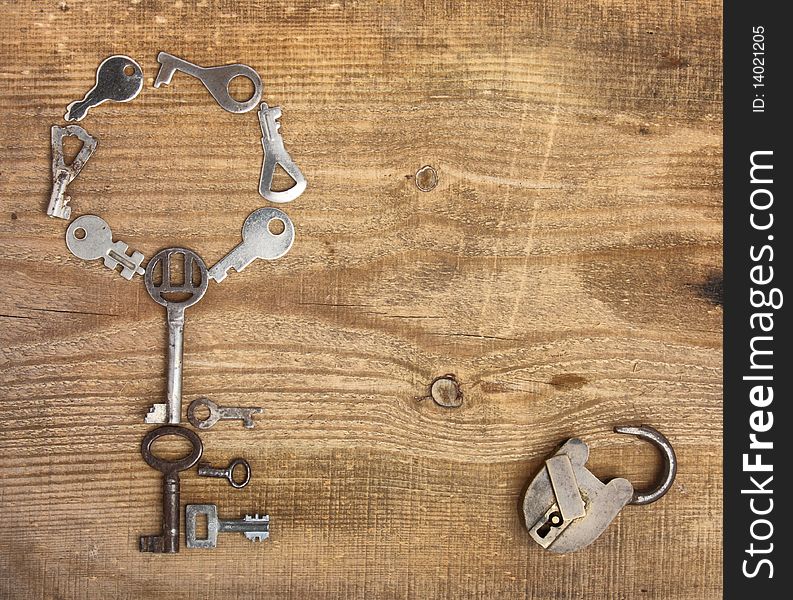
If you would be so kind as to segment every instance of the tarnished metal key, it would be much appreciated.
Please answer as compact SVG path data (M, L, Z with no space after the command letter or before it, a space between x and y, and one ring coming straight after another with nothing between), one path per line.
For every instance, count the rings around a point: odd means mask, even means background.
M145 257L140 251L134 251L131 255L127 255L128 245L120 241L113 242L112 233L107 223L99 217L94 215L83 215L72 222L67 229L66 236L66 243L69 250L76 256L85 260L103 259L105 266L113 270L120 266L122 267L121 276L129 280L136 274L143 275L145 270L140 266Z
M198 476L207 477L226 479L232 487L239 489L243 488L250 482L251 476L251 468L249 464L245 459L239 458L234 458L226 468L216 468L207 463L202 463L198 465ZM242 481L234 479L234 472L237 467L241 467L244 473Z
M252 408L228 407L221 407L207 398L198 398L191 403L188 408L188 420L195 427L201 429L207 429L212 427L220 420L242 420L245 428L253 428L254 424L253 415L261 413L263 409L258 407ZM209 410L209 416L202 420L198 418L197 411L203 407Z
M294 227L288 216L283 212L277 209L268 207L258 209L251 213L246 219L243 225L242 232L243 241L209 270L209 278L219 282L225 279L230 269L240 272L257 259L273 260L284 256L290 249L294 240ZM271 230L279 222L283 229L280 233L275 233Z
M69 104L64 118L68 121L79 121L83 119L89 109L110 100L118 102L127 102L135 98L142 89L143 81L142 69L139 64L128 56L116 55L106 58L99 66L96 73L96 82L94 86L86 95L83 100L73 102Z
M197 434L186 428L168 425L152 430L144 437L141 447L141 453L145 461L153 468L163 473L163 488L162 533L158 535L140 536L139 547L141 552L173 553L179 552L180 506L180 489L179 472L189 469L200 459L203 449L201 441ZM176 461L169 461L154 455L152 451L152 446L155 441L163 436L179 436L188 440L192 447L190 454Z
M51 129L52 164L52 174L53 184L50 200L46 215L68 220L71 214L70 197L66 195L66 188L78 175L96 149L98 141L78 125L68 125L64 127L53 125ZM76 136L82 143L82 147L77 155L69 165L65 163L63 143L63 137Z
M166 307L169 336L167 391L166 404L154 404L145 418L145 423L165 423L178 424L181 420L183 344L185 309L199 301L206 291L208 284L207 269L202 259L192 251L182 248L170 248L161 251L150 260L145 271L144 280L149 295L159 304ZM183 259L183 279L180 284L171 281L171 260L179 255ZM155 273L159 266L161 270L161 281L158 285L155 281ZM198 281L194 280L194 267L198 270Z
M217 537L219 532L236 532L243 533L248 540L255 541L265 541L269 536L269 515L260 516L256 514L252 516L248 515L240 519L223 520L218 518L217 506L213 504L187 504L186 509L186 517L185 521L186 529L186 544L188 548L205 548L209 549L217 547ZM197 529L196 525L197 519L205 515L207 524L207 538L203 539L197 538Z
M209 67L202 67L165 52L159 52L157 59L161 66L153 86L158 89L162 84L169 85L176 70L199 79L222 108L233 113L243 113L253 109L261 98L263 88L261 78L255 70L247 65L237 64ZM227 90L232 79L240 76L249 79L254 87L253 96L242 103L234 99Z

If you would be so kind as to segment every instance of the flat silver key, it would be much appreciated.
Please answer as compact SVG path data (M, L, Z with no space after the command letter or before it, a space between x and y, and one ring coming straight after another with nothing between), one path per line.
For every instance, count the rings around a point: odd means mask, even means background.
M222 407L207 398L199 398L190 403L188 410L188 420L195 427L201 429L207 429L212 427L220 420L242 420L245 428L253 428L255 424L252 415L262 413L264 409L257 407L250 408L230 407ZM205 407L209 412L209 416L203 420L198 418L198 411Z
M186 547L193 549L199 548L210 549L217 547L218 532L240 532L249 540L254 541L263 541L269 538L269 526L270 520L269 515L246 515L240 519L232 519L226 520L218 518L217 506L213 504L187 504L186 509L186 517L185 521L186 531ZM197 537L197 519L206 516L207 530L207 536L204 540Z
M128 102L135 98L141 91L143 84L143 74L140 65L128 56L116 55L106 58L99 66L96 73L96 82L94 86L86 95L83 100L76 101L69 104L64 119L68 121L79 121L83 119L89 109L107 101Z
M209 278L219 282L225 279L230 268L240 272L257 259L273 260L284 256L292 246L294 239L294 227L288 216L283 212L277 209L268 207L258 209L251 213L246 219L243 225L242 232L243 241L209 270ZM283 230L279 233L273 233L274 226L282 226Z
M85 260L103 259L104 265L114 271L120 265L122 269L120 275L130 281L135 274L144 275L144 269L140 266L145 257L140 251L134 251L131 255L127 255L128 245L120 241L113 242L112 233L107 223L99 217L94 215L83 215L72 222L67 229L66 236L66 243L69 250L76 256Z
M145 271L144 280L147 291L154 301L166 307L169 336L167 391L166 403L154 404L145 418L145 423L162 423L179 424L181 419L183 344L185 309L199 301L205 293L208 285L207 269L202 259L192 251L182 248L168 248L155 255L149 262ZM171 280L171 262L174 257L180 257L183 261L183 280L178 283ZM154 278L159 264L161 272L161 280L158 284ZM198 278L194 277L197 269Z
M290 202L298 197L305 191L307 184L305 177L285 149L278 120L281 116L282 112L280 107L268 107L267 103L262 103L258 115L262 132L262 143L264 156L260 179L259 192L265 199L278 203ZM272 186L275 169L279 164L295 183L289 189L280 191L273 191Z
M99 142L78 125L68 125L64 127L54 125L51 129L52 167L53 186L46 215L68 220L71 214L70 197L66 195L66 188L78 175L96 149ZM65 163L63 144L63 137L76 136L82 143L82 147L77 155L69 165Z
M206 67L199 66L165 52L159 52L157 59L161 66L153 86L158 89L162 84L169 85L176 70L199 79L222 108L232 113L245 113L254 108L261 98L263 88L261 79L257 72L249 66L241 64L231 64L222 66ZM246 102L239 102L232 97L228 90L229 83L235 78L240 76L249 79L254 87L253 95Z

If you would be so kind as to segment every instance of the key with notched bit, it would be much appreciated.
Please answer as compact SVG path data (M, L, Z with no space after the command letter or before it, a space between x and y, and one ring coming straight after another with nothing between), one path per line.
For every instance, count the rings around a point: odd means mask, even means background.
M188 408L188 420L195 427L201 429L207 429L212 427L220 420L242 420L245 428L253 428L254 424L253 415L263 412L263 408L222 407L206 398L198 398L191 403ZM203 407L209 409L209 416L202 420L198 418L198 410Z
M64 119L68 121L79 121L83 119L89 109L110 100L118 102L128 102L135 98L141 91L143 84L143 77L142 70L139 64L128 56L114 55L104 60L97 69L95 86L86 94L83 100L75 101L69 104Z
M121 276L130 281L135 274L144 275L144 269L140 266L145 257L141 252L135 251L131 255L127 255L128 245L120 241L113 242L112 233L107 223L99 217L94 215L83 215L72 222L67 229L66 236L66 243L69 250L76 256L85 260L103 259L105 267L115 270L118 266L122 267Z
M209 278L219 282L225 279L230 269L241 271L257 259L273 260L284 256L290 249L294 240L294 227L288 216L280 210L270 207L257 209L248 216L243 224L242 233L243 241L209 270ZM279 220L284 229L279 233L274 233L271 229Z
M147 291L155 302L166 307L169 338L166 404L158 403L152 406L145 418L145 423L165 423L178 424L181 420L183 350L184 336L185 309L198 302L205 294L208 284L208 278L206 266L200 256L190 250L183 248L169 248L159 252L149 262L144 273L144 281ZM174 259L181 260L183 265L183 276L181 282L171 281L171 264ZM159 266L161 277L159 282L154 278Z
M190 468L198 462L203 452L203 447L200 439L196 433L186 428L175 426L167 425L152 430L144 437L141 447L141 454L145 461L153 468L163 473L163 490L162 531L161 535L140 536L139 548L140 552L175 553L179 551L180 507L180 486L179 473ZM185 438L192 446L190 454L180 459L173 461L166 460L155 455L152 451L152 446L156 440L166 436L177 436Z
M186 509L186 516L185 520L186 530L185 536L187 548L215 548L217 544L217 537L219 532L236 532L243 533L248 540L255 541L263 541L269 538L269 515L260 516L257 514L253 516L247 515L241 519L234 519L224 520L218 518L217 506L213 504L187 504ZM197 537L196 522L199 516L205 516L207 524L207 538L201 539Z

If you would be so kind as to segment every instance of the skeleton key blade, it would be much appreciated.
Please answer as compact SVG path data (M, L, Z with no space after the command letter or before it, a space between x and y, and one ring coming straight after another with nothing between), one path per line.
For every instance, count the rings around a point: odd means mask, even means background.
M96 82L94 86L86 95L83 100L73 102L69 104L64 118L68 121L79 121L83 119L89 109L110 100L118 102L128 102L135 98L141 91L143 84L143 74L140 65L128 56L115 55L105 59L99 66L96 73Z
M238 272L243 270L256 259L274 260L283 256L289 251L294 240L294 227L288 216L280 210L268 207L258 209L250 214L246 219L243 225L242 232L243 241L209 270L209 277L217 282L223 281L231 268ZM274 221L280 221L284 228L282 232L277 234L273 233L270 228Z
M221 407L212 401L206 398L198 398L191 403L188 408L188 420L195 427L201 429L207 429L212 427L220 420L242 420L245 428L253 428L255 424L252 415L262 413L264 409L257 407L251 408L229 407ZM197 411L203 407L209 409L209 415L206 419L200 420L197 415Z
M260 179L259 192L265 199L278 203L290 202L298 197L305 191L307 184L305 177L285 149L278 119L283 115L280 107L268 107L267 103L262 103L258 113L262 134L262 142L264 157ZM294 182L293 186L286 190L280 191L273 191L272 184L275 170L279 163Z
M70 198L65 194L67 185L76 178L96 149L98 141L89 134L81 127L77 125L68 125L64 127L54 125L51 129L52 165L53 187L46 215L68 220L71 214L71 209L69 205ZM64 158L63 137L75 136L84 144L71 164L67 165Z
M217 512L217 506L213 504L188 504L186 508L186 516L185 520L186 530L185 536L187 548L198 548L211 549L217 546L218 532L236 532L243 533L248 540L255 541L263 541L269 538L269 526L270 520L269 515L246 515L241 519L219 519ZM197 537L197 519L202 515L206 517L207 525L207 538L201 539Z
M159 252L149 262L145 271L144 280L147 291L154 301L166 307L169 337L167 392L166 404L155 404L145 418L145 423L164 423L178 424L181 420L182 377L183 355L184 315L186 308L198 302L205 294L208 284L207 269L202 259L192 251L182 248L169 248ZM183 282L173 283L170 276L170 263L174 256L183 256ZM161 282L157 285L154 276L159 264L162 276ZM198 269L199 279L197 283L193 280L194 266Z
M131 255L127 255L128 245L120 241L112 242L112 233L107 223L99 217L94 215L83 215L72 222L69 226L66 233L66 243L69 250L76 256L85 260L93 260L102 258L106 267L115 270L119 265L122 267L121 276L130 281L135 274L144 275L144 269L140 266L145 256L136 250Z
M157 59L161 66L154 83L155 88L170 84L174 74L177 70L199 79L221 107L231 113L245 113L254 108L261 98L263 88L261 79L257 72L249 66L237 63L222 66L202 67L165 52L159 52ZM238 76L245 77L253 83L254 89L253 96L244 102L237 101L229 94L228 87L231 81Z

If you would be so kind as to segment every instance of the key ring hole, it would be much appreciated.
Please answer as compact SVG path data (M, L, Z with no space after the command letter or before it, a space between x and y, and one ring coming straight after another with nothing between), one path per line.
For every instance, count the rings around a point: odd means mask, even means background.
M125 76L130 77L134 75L135 73L135 69L133 65L132 64L128 64L123 68L123 72Z
M218 406L207 398L198 398L189 405L187 413L189 422L195 427L199 429L206 429L210 428L220 419L220 415L216 413ZM204 419L199 419L197 413L201 409L206 409L210 414Z
M193 447L190 441L186 438L174 435L167 435L157 439L152 443L151 450L152 454L157 458L171 462L176 462L188 457L192 451Z
M248 463L243 459L237 459L232 462L229 473L230 473L230 484L236 488L241 488L246 486L250 480L251 476L250 467Z
M79 240L82 240L86 238L87 233L85 229L81 227L79 227L75 229L73 233L75 238Z
M202 422L208 420L211 414L211 412L208 406L204 404L197 404L195 408L191 412L192 416L197 420Z
M141 445L141 454L145 461L153 468L165 474L174 474L192 467L201 457L203 450L203 446L199 437L191 430L179 426L165 425L151 431L144 436ZM166 438L178 438L189 443L190 451L185 454L185 444L174 445L174 440L172 439L170 444L164 447L158 443L158 452L154 454L153 447L156 441ZM160 457L161 452L166 455Z
M278 218L272 218L268 223L267 228L270 233L277 236L283 234L286 228L284 221Z
M227 85L227 90L231 98L237 102L244 103L250 100L254 96L256 89L254 82L250 77L240 74L231 78Z

